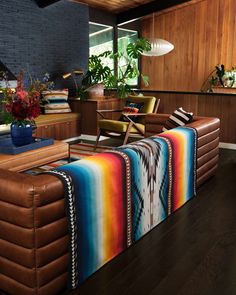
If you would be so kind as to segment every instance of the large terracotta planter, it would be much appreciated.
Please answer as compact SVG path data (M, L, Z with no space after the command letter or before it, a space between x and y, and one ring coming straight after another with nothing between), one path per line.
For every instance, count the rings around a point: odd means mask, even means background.
M212 92L214 93L218 93L231 94L236 94L236 87L225 87L217 86L213 86L212 88Z
M86 90L87 95L87 99L104 99L104 85L101 83L97 84L91 86L87 89Z

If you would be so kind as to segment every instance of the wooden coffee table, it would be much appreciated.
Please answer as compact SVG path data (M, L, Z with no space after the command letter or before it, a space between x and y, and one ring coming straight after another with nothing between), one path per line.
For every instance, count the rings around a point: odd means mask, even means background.
M61 159L69 157L69 144L61 141L54 141L54 144L40 148L32 150L15 155L4 154L0 154L0 168L18 172L33 168L39 166Z

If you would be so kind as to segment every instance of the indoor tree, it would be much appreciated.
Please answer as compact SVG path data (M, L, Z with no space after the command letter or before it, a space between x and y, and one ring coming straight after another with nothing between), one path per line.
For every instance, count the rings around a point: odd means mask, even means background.
M127 97L131 91L132 87L129 83L130 79L141 77L145 85L148 85L148 77L140 73L138 66L138 60L141 55L144 51L149 51L151 48L150 42L144 38L139 38L134 42L130 42L123 50L119 50L115 54L110 51L105 51L98 55L93 55L89 57L89 68L82 80L82 86L84 91L86 91L93 85L98 83L102 83L106 89L111 89L116 88L117 90L118 97ZM117 72L104 63L104 58L108 58L107 57L112 59L117 62ZM122 59L122 63L120 62Z

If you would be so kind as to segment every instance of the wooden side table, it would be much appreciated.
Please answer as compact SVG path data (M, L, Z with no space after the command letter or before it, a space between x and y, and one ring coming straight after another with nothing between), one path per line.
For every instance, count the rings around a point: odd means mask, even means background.
M116 98L106 98L106 97L102 99L92 99L80 101L81 100L75 100L71 99L70 102L71 107L73 112L76 112L81 114L81 133L84 134L93 135L97 135L98 129L98 119L102 119L97 115L96 110L97 110L120 109L122 105L122 99ZM110 114L108 118L111 119L117 119L117 114Z
M67 143L60 141L54 141L54 144L40 148L32 150L15 155L4 154L0 154L0 168L18 172L22 171L46 164L61 159L69 157L69 146Z

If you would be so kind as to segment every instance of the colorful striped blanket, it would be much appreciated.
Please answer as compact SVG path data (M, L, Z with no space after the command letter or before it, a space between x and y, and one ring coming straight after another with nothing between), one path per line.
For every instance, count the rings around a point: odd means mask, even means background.
M139 239L145 234L195 195L196 132L193 128L179 127L161 134L123 146L111 151L95 155L60 167L49 172L59 177L64 183L69 225L71 266L70 288L74 289L99 268Z

